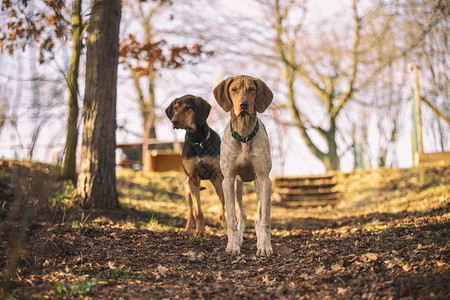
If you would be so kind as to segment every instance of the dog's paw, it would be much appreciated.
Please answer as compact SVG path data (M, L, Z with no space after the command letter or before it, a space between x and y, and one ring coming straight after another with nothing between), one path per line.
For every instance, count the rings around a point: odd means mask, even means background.
M181 233L185 235L192 235L194 232L194 230L190 228L186 228L182 230Z
M272 255L273 253L272 247L270 246L268 247L258 247L257 252L257 256L263 256L268 257Z
M206 232L203 228L203 230L197 230L192 234L197 238L205 238L206 236Z
M272 249L270 236L268 237L262 238L262 237L258 240L257 245L257 256L265 256L267 257L272 255L273 253L273 249Z
M233 245L235 246L228 244L226 250L226 252L232 255L232 256L236 256L240 254L240 247L237 245Z

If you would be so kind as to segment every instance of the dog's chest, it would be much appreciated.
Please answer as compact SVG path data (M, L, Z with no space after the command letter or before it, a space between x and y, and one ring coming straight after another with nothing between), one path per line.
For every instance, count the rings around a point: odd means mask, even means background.
M237 156L235 162L236 173L240 176L242 181L247 182L253 181L254 180L256 176L255 171L253 164L252 157L252 151L250 145L251 144L244 144L240 145L242 146L241 150Z
M188 159L183 160L183 164L186 172L189 177L193 176L197 176L203 179L213 179L216 175L219 170L220 172L220 164L219 157L215 156L216 157L210 156L196 156Z

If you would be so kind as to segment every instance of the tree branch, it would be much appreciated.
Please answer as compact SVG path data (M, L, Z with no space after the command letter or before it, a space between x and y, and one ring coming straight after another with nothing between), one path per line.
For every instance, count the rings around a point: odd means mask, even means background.
M354 35L352 54L352 66L351 73L349 79L347 90L345 93L340 94L339 99L339 103L330 113L331 117L336 118L339 113L344 106L351 97L354 91L354 86L356 78L359 61L359 50L360 38L361 24L361 20L358 14L358 9L357 4L358 0L353 0L353 6L352 4L353 12L353 17L355 22Z

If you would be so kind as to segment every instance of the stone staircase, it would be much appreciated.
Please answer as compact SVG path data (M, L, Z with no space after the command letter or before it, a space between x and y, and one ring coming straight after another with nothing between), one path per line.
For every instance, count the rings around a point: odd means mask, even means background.
M273 191L274 199L279 200L274 203L281 206L294 207L312 207L332 205L336 205L339 203L341 194L337 187L338 180L336 175L332 173L329 173L324 175L285 177L278 177L274 178Z

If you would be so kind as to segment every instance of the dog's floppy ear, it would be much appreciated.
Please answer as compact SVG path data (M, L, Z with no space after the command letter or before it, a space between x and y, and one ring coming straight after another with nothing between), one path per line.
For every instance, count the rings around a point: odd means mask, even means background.
M229 112L232 108L232 105L229 94L229 87L233 80L235 80L231 77L226 78L228 79L223 80L220 84L215 87L213 93L215 98L217 102L222 108L225 112Z
M170 119L168 120L172 120L173 116L174 116L173 107L176 102L179 99L177 98L175 99L174 99L171 103L165 110L165 112L167 116Z
M211 109L211 106L207 101L200 97L195 97L195 102L194 100L195 106L195 116L197 124L201 125L205 124L206 121Z
M269 87L261 80L259 79L254 79L254 81L257 87L257 91L255 101L255 107L258 113L263 113L271 103L273 99L273 94Z

